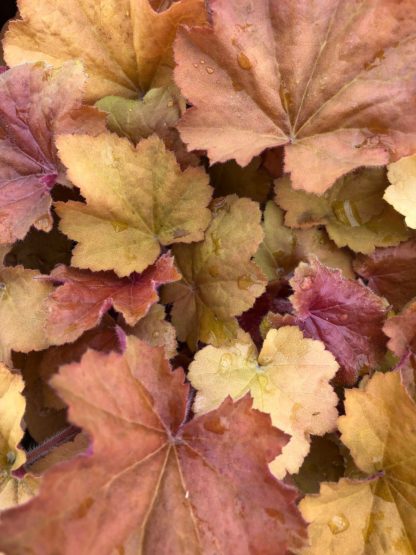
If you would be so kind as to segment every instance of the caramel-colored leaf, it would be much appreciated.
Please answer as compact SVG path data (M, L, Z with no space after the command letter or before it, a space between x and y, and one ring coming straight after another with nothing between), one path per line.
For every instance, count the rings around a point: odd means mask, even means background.
M96 137L62 135L58 140L59 153L68 170L69 177L80 189L86 200L86 204L78 202L56 203L56 211L61 218L60 227L63 232L78 243L73 252L72 264L80 268L94 270L114 270L119 277L124 277L134 272L141 272L156 260L163 245L181 242L201 241L211 216L207 206L211 197L211 188L208 184L208 177L202 168L187 168L183 173L171 152L167 151L162 141L155 136L141 141L136 148L126 139L107 133Z
M62 368L52 382L69 406L71 419L93 438L93 452L54 467L44 474L39 497L19 508L3 513L0 526L0 548L13 555L31 551L35 555L51 555L58 552L62 555L104 555L118 552L165 553L192 555L196 553L261 553L265 555L293 551L303 544L304 524L294 503L296 491L274 479L267 470L267 463L279 453L287 437L272 427L268 416L252 409L249 397L234 404L229 398L215 411L184 424L188 387L183 384L185 374L180 369L172 372L160 349L154 349L132 337L124 354L87 352L80 362Z
M384 197L386 201L392 205L397 211L405 216L406 224L411 228L416 229L416 213L414 208L416 200L415 190L416 178L416 155L412 155L401 159L389 165L388 170L388 178L391 184L386 190Z
M152 84L169 81L172 64L172 44L179 24L201 24L206 20L204 0L180 0L160 12L155 2L144 0L69 0L18 0L20 18L10 24L4 40L4 54L7 65L13 66L29 61L43 61L56 67L60 66L67 60L77 59L82 61L89 76L87 91L87 100L94 101L108 95L119 95L132 98L149 89Z
M324 224L329 235L338 247L348 247L356 252L369 253L373 252L375 247L392 246L409 238L411 233L405 225L404 218L383 200L383 195L388 183L385 170L379 168L359 170L339 179L330 190L320 197L316 195L293 189L288 178L283 178L276 181L276 202L286 211L285 223L291 227L302 228Z
M309 555L328 553L343 555L362 553L370 555L380 555L384 553L412 555L416 548L416 478L415 455L416 407L401 383L399 373L392 372L385 374L376 374L362 391L358 389L346 390L346 415L339 418L339 427L342 433L341 439L350 450L356 464L360 470L368 475L366 479L359 481L344 479L337 483L323 483L319 496L307 496L300 504L304 517L310 522L309 533L311 547L303 552Z
M227 395L237 399L250 392L254 400L254 407L270 414L273 425L289 434L291 438L280 455L271 463L271 470L278 478L283 478L287 472L293 473L297 472L309 450L310 434L321 435L333 430L338 414L336 408L338 399L329 382L337 372L338 366L332 354L325 350L324 346L321 342L304 338L301 331L295 327L285 327L269 331L259 355L252 343L237 343L230 347L216 348L209 346L198 352L190 366L189 378L197 393L193 408L198 415L217 407Z
M178 340L187 341L191 348L195 349L198 340L218 346L234 340L238 333L238 326L234 317L249 309L265 289L266 279L255 263L251 261L263 237L260 221L261 215L258 205L249 199L238 198L234 195L214 200L212 222L206 231L204 241L191 245L175 245L173 251L178 268L183 277L182 281L165 287L161 297L164 302L173 303L172 320L177 330Z
M317 3L306 0L217 0L211 4L213 28L181 29L176 44L176 82L193 106L183 117L180 128L183 139L193 149L206 149L212 163L235 159L243 166L266 148L285 144L285 170L290 173L295 188L322 194L341 176L360 166L379 166L414 152L416 145L416 37L415 1L370 0L357 2L352 5L350 0L321 0Z

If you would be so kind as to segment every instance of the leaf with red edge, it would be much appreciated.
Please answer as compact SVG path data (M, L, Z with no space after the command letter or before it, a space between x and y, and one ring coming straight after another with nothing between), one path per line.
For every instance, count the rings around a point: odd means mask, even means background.
M105 115L92 107L82 106L82 98L86 80L86 76L80 63L68 62L57 71L41 64L25 64L9 70L0 75L0 243L11 243L24 237L33 224L39 230L49 231L52 227L50 191L58 180L65 183L54 141L55 136L60 133L86 133L95 134L105 130Z
M86 430L93 439L92 454L81 455L46 472L39 496L19 509L3 512L0 528L0 548L10 555L29 553L46 555L104 555L116 552L149 554L166 553L185 555L213 552L269 555L289 552L300 548L305 538L304 524L294 504L295 490L272 478L266 464L279 453L287 438L283 433L272 427L268 416L251 408L252 402L247 396L235 404L229 398L216 410L184 424L189 386L184 385L184 373L180 368L173 373L161 349L153 348L134 338L130 338L125 354L87 352L81 362L63 367L52 382L68 405L71 420Z
M356 281L344 278L341 271L328 268L320 264L318 260L313 260L310 265L302 263L298 266L293 278L290 282L294 290L291 300L297 315L296 322L308 337L320 339L335 356L342 368L337 375L337 382L344 384L352 384L356 381L359 371L366 367L374 368L381 360L385 353L386 339L382 330L387 311L386 303L368 288Z
M159 300L157 289L160 285L180 280L181 276L174 266L174 259L169 254L165 254L140 274L135 273L126 278L119 278L111 272L94 272L67 267L61 265L53 270L49 279L60 284L56 290L50 295L47 302L48 316L46 327L48 338L53 344L61 344L74 341L81 336L83 332L96 326L104 314L111 308L121 313L128 325L133 326L146 315L151 306Z
M366 0L322 0L315 2L303 0L216 0L210 3L214 28L181 29L176 42L176 82L194 107L185 114L179 126L182 137L191 149L206 149L212 163L234 159L241 165L247 165L252 158L267 148L285 145L285 171L290 172L294 187L321 194L331 186L338 177L359 166L379 166L414 152L416 144L416 0Z
M395 309L400 309L416 295L416 240L413 239L402 243L396 247L382 248L376 249L374 253L367 256L359 255L354 262L354 269L360 276L368 281L368 286L377 294L383 296L392 304Z

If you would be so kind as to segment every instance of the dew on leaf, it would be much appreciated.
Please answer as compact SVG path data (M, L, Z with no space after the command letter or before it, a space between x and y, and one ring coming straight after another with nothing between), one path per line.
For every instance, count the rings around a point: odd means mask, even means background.
M215 70L213 70L215 69L209 66L206 67L206 72L209 74L213 74Z
M13 465L16 459L16 453L13 451L9 451L6 456L6 460L8 465Z
M250 288L254 283L250 276L244 275L242 276L240 276L237 281L238 287L242 290L246 290Z
M349 528L349 522L345 515L341 513L333 516L327 523L331 533L335 535L343 532Z
M237 56L237 61L241 69L246 70L250 70L252 67L252 62L244 52L240 52Z
M230 353L226 353L221 356L219 365L220 367L220 372L224 372L229 370L233 361L233 357Z
M126 223L114 220L115 221L111 221L111 224L115 232L119 233L127 229L128 228L128 224L126 224Z

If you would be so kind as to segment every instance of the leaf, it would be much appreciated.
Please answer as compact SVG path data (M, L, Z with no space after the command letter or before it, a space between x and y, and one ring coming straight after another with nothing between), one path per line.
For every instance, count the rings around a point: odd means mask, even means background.
M0 327L0 360L10 364L12 350L25 353L44 349L50 345L44 330L47 315L45 301L53 289L52 285L36 279L41 274L34 270L26 270L21 265L13 268L7 267L0 268L0 321L8 323Z
M191 149L206 149L212 163L235 159L242 167L266 148L285 145L285 171L290 172L294 188L322 194L341 176L360 166L379 166L414 152L416 121L415 108L416 88L415 19L408 15L414 12L414 0L395 2L388 0L360 2L353 10L348 0L323 0L319 2L278 0L238 1L218 0L211 5L213 28L180 29L176 44L176 82L193 107L183 118L180 127L182 137Z
M340 271L327 268L315 260L309 265L301 263L298 267L291 282L294 293L290 299L296 312L296 322L304 332L306 336L321 340L334 355L341 367L337 377L338 383L353 385L363 367L373 368L380 362L385 352L386 339L381 329L386 317L387 307L385 302L368 288L356 281L344 278Z
M381 249L376 249L374 253L368 256L358 256L354 262L354 269L361 277L368 281L368 286L377 294L385 297L396 309L400 310L409 301L416 296L416 241L413 239L402 243L396 247Z
M108 95L118 95L132 98L149 89L161 76L166 81L165 72L173 65L171 47L179 24L202 24L206 18L203 0L183 0L173 3L169 8L159 13L154 1L142 0L96 0L92 2L88 0L41 0L19 0L19 13L23 20L16 20L10 24L3 43L6 62L11 67L27 61L44 61L56 67L62 65L66 60L77 59L82 61L89 76L86 94L90 102Z
M0 511L27 500L35 494L37 489L37 480L31 476L27 476L21 480L13 476L11 472L22 466L26 459L25 453L18 446L23 437L23 432L20 425L25 408L25 402L22 393L24 385L22 378L16 374L12 374L6 366L0 363Z
M150 345L156 347L163 347L166 354L166 358L170 359L176 356L177 352L176 330L172 324L165 319L165 308L159 304L154 304L144 318L143 318L133 327L128 329L128 334L133 335Z
M108 96L99 100L94 106L107 113L107 127L120 136L125 136L137 144L142 138L146 138L155 133L163 135L167 127L173 127L185 109L185 101L173 85L150 89L142 99L128 99L116 96Z
M320 496L307 496L300 505L304 517L312 523L309 527L311 546L304 554L336 553L340 555L348 555L352 553L366 553L370 555L382 553L401 553L411 555L416 550L416 511L414 491L416 486L415 449L416 408L400 381L400 375L394 371L386 374L376 373L363 390L358 389L346 390L346 415L339 418L339 426L342 433L341 439L350 450L356 465L369 476L361 481L343 479L337 483L323 483Z
M416 302L414 301L405 307L401 314L392 317L386 320L383 329L384 333L389 337L388 348L396 355L401 358L402 357L409 353L416 353Z
M255 261L271 282L293 271L300 261L307 261L314 255L323 263L328 266L341 269L346 277L354 277L351 265L351 256L347 252L337 248L334 243L330 240L324 230L316 228L293 230L285 226L283 222L283 212L274 202L270 201L265 206L263 228L265 237L256 254Z
M94 328L98 324L105 313L112 308L121 313L128 324L132 326L147 314L152 304L159 300L157 289L161 284L179 280L181 276L173 266L174 259L169 254L165 254L141 274L134 274L129 277L121 279L110 272L104 272L94 273L87 270L79 270L59 265L51 274L49 279L59 285L47 300L48 316L46 326L46 330L49 341L56 345L74 341L80 337L84 331Z
M81 65L75 62L68 62L60 70L55 71L41 64L25 64L0 74L0 243L12 243L19 239L23 239L32 226L40 230L49 231L53 225L50 212L51 198L50 193L57 180L62 181L61 165L57 156L54 140L58 133L99 133L105 129L105 117L92 107L82 106L82 98L86 80L86 76Z
M97 137L81 136L61 136L57 142L61 158L67 167L69 177L80 189L86 200L86 204L78 202L56 203L56 210L61 219L60 228L68 236L79 243L73 251L72 264L77 267L94 271L113 270L120 278L135 272L141 272L156 260L161 250L160 246L180 242L200 241L210 220L210 212L207 207L211 197L211 188L208 184L208 177L202 168L188 168L182 173L172 152L167 151L162 141L155 136L142 141L135 147L126 139L107 133Z
M383 194L388 183L384 168L364 169L350 174L338 180L330 190L320 197L306 192L293 189L288 178L283 178L276 181L276 202L286 211L285 220L286 225L293 227L308 227L316 225L325 225L330 238L335 242L338 247L348 247L357 252L370 253L378 246L393 246L409 238L410 232L406 227L403 217L392 209L383 199Z
M271 179L267 172L261 166L261 158L254 158L246 167L242 168L235 161L230 161L223 164L216 164L211 167L209 171L216 197L225 196L231 194L236 194L241 197L246 197L258 202L265 202L269 193L271 183Z
M166 286L162 293L162 302L173 303L172 321L176 328L178 339L187 342L190 347L195 350L198 340L218 346L234 340L238 333L238 326L234 318L252 306L256 297L260 296L265 289L266 280L261 271L251 259L260 244L263 235L260 223L260 211L258 205L249 199L238 198L234 195L213 200L213 218L206 232L204 241L191 245L177 245L173 248L176 264L183 277L181 282Z
M283 553L302 546L304 535L304 525L294 504L295 490L271 478L266 463L277 455L286 439L283 433L271 427L269 417L252 409L248 397L234 405L229 398L216 411L184 424L188 386L184 385L183 370L172 372L160 349L155 349L131 337L124 354L105 354L89 351L79 363L63 367L52 383L70 407L71 420L93 437L93 452L54 467L45 474L39 496L19 509L3 513L0 528L0 548L12 555L30 550L35 554L105 555L115 552L169 553L176 554L213 553Z
M386 201L392 205L399 213L404 215L406 223L410 228L416 229L416 213L414 213L414 206L416 198L414 192L414 188L416 177L416 155L412 155L401 159L389 165L388 170L388 178L391 184L386 190L384 197Z
M253 407L270 414L273 425L291 435L289 443L282 449L282 454L273 461L270 467L274 475L283 479L287 472L292 473L297 472L309 450L310 434L321 435L334 429L338 414L336 408L338 398L329 383L338 370L338 366L332 354L325 350L324 346L321 342L304 338L301 331L295 327L286 327L269 331L259 355L252 343L237 343L230 347L216 348L208 346L198 352L190 366L188 377L197 391L193 410L199 415L216 408L228 394L235 399L239 399L248 392L253 396Z

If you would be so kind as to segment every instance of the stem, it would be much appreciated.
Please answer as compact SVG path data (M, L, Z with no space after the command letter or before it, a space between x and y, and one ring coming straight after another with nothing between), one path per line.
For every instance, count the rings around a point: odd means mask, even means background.
M30 466L40 459L48 455L54 449L62 444L73 440L77 434L81 431L80 428L71 425L57 433L33 449L27 452L27 458L25 463L19 468L13 472L13 475L18 478L22 478L28 471Z

